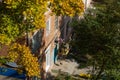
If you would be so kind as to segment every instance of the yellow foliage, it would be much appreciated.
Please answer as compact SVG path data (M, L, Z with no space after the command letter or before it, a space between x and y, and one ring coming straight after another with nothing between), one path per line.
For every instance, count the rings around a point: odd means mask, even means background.
M80 14L84 12L84 4L82 0L50 0L51 5L50 8L52 11L53 12L58 15L59 15L63 14L61 15L73 16L77 14L78 15L82 15Z
M59 15L63 14L61 15L73 16L77 14L77 15L81 15L82 12L84 12L84 5L82 1L83 0L16 0L18 1L14 0L4 0L4 4L5 3L9 5L6 7L12 8L16 8L16 9L20 6L17 6L21 4L23 5L21 7L24 9L20 10L23 12L24 17L26 17L26 20L31 20L32 17L32 20L33 18L32 23L37 29L45 27L45 16L44 14L47 10L47 6L49 6L49 7L54 14L55 12L55 15ZM31 21L27 22L30 23L30 22ZM23 4L21 3L25 3ZM48 4L49 3L51 4Z
M11 39L7 38L9 37L3 34L0 34L0 43L4 44L9 45L11 41Z
M31 52L28 47L24 46L26 45L21 45L16 43L14 44L13 44L9 50L9 54L8 54L7 58L11 60L11 61L15 61L17 64L22 66L23 70L27 71L26 72L26 75L30 77L34 76L38 76L39 78L40 74L40 69L37 57L34 57L31 53ZM23 72L22 71L18 69L19 72Z
M10 8L19 9L19 5L21 5L21 10L19 10L21 14L22 12L21 16L22 15L27 19L25 19L29 25L29 23L30 23L34 25L35 27L35 29L39 29L45 27L45 15L44 14L47 10L47 4L48 0L4 0L4 3L7 4L7 8Z
M90 78L93 77L89 74L80 73L80 75L79 73L80 77Z

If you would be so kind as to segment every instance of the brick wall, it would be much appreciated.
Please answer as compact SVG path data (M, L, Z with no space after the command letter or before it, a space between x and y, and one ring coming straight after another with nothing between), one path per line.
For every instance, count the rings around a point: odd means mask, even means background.
M50 20L50 30L48 35L46 28L44 28L44 35L42 40L44 41L44 44L40 50L41 54L42 52L44 56L45 59L46 58L46 55L45 56L46 52L45 54L46 49L50 46L50 65L49 70L51 68L54 63L53 62L53 51L55 47L55 39L60 37L60 29L58 28L57 30L55 27L55 15L50 16L52 15L49 14L52 12L49 11L45 13L46 17L45 19L47 23L48 20ZM45 60L44 58L43 64L44 71L46 68L46 59ZM61 17L58 18L59 23L58 26L59 26L61 21Z

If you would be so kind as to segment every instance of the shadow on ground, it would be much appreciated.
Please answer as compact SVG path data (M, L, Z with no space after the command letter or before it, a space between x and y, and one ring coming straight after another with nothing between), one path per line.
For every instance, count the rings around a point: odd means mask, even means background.
M60 59L58 57L58 60L56 64L55 63L51 71L49 71L51 72L46 75L48 76L47 80L85 80L85 79L80 77L79 74L84 73L86 74L90 72L89 71L93 68L92 67L87 65L87 63L88 59L85 57L80 55L80 58L77 54L76 56L72 54L69 53L66 57L65 55L64 58Z
M45 80L86 80L86 79L81 77L78 75L71 75L65 72L59 71L57 76L54 76L50 74L52 73L47 73L47 79Z
M85 67L90 66L90 63L89 62L91 58L91 56L87 54L81 54L69 53L66 57L66 59L68 59L72 61L75 60L75 63L76 61L79 65L78 68L82 69L83 68L87 68Z

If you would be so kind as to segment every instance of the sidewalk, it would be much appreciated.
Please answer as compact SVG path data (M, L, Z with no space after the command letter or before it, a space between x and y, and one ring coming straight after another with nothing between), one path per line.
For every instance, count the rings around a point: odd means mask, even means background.
M59 61L55 64L57 65L54 65L51 71L51 75L56 76L58 76L56 75L60 72L59 71L65 72L71 75L80 75L78 74L83 73L87 74L89 71L90 69L91 71L92 67L88 67L80 69L78 68L79 64L73 59L73 60L66 59L64 60L57 60Z

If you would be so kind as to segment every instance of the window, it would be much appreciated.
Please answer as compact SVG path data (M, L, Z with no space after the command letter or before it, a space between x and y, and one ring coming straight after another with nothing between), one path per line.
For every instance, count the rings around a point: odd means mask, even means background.
M46 23L46 34L47 36L50 32L50 19L48 19Z
M31 47L32 49L32 53L36 53L36 51L38 51L41 46L42 38L43 32L42 28L41 30L35 32L32 38L32 43Z
M51 63L53 66L54 62L54 52L55 54L54 49L53 47L51 59Z
M55 26L54 24L56 30L57 28L58 30L58 16L55 16Z
M50 45L45 52L46 54L46 72L47 72L50 66L51 61L50 63L51 60L49 59L51 58L50 55Z

